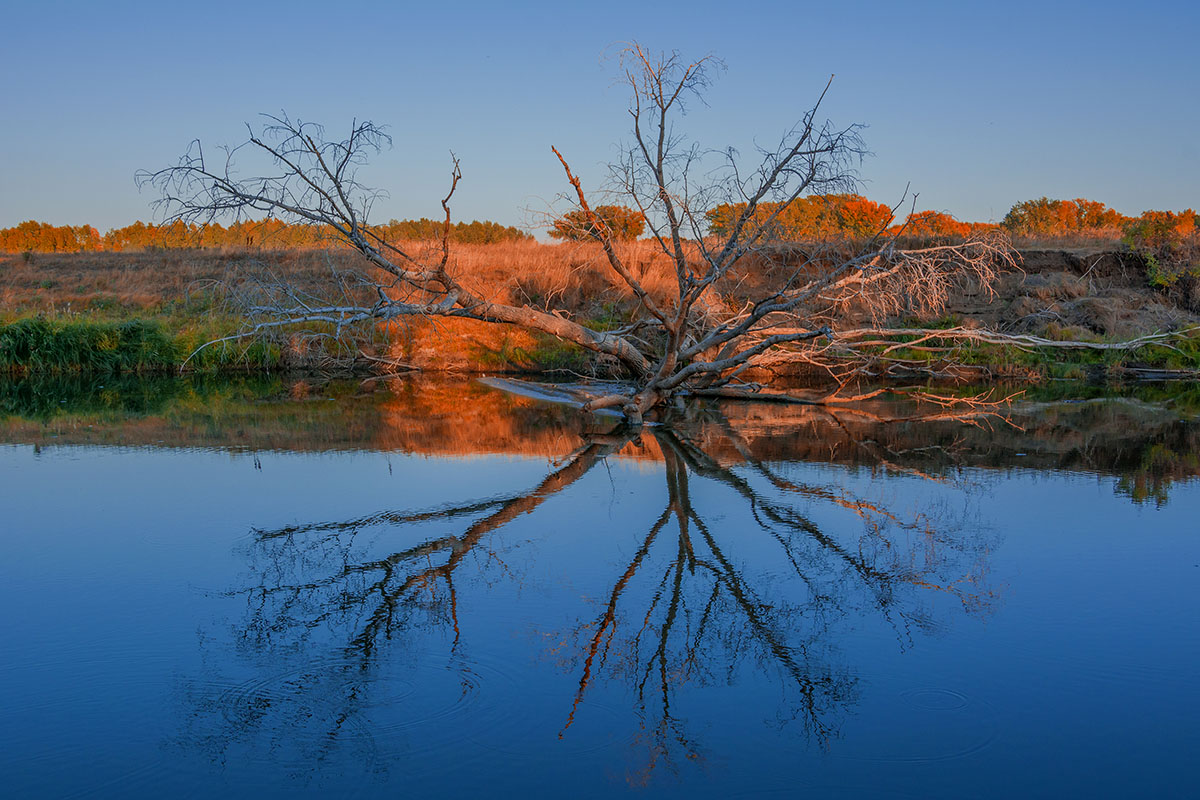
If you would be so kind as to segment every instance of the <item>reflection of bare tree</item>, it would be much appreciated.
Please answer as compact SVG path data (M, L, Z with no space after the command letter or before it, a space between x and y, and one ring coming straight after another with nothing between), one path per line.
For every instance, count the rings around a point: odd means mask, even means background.
M835 734L838 712L854 699L856 680L849 671L837 668L830 623L846 614L878 612L906 642L911 629L928 625L919 596L928 589L950 592L971 612L986 608L991 598L981 579L981 564L967 542L941 535L925 520L902 521L894 512L840 487L791 482L763 462L747 459L743 467L726 467L684 437L662 427L653 433L665 459L668 505L647 532L632 559L615 577L613 588L598 616L575 631L582 657L579 688L563 731L567 732L589 687L606 668L634 685L645 726L647 762L640 778L679 754L694 760L700 750L671 712L671 697L681 683L721 680L716 664L731 673L739 661L753 661L757 670L775 672L789 698L786 721L796 721L821 744ZM759 530L771 540L793 586L781 592L778 580L754 577L739 565L735 550L748 531L719 530L708 524L692 500L693 478L722 484L744 499ZM839 508L863 522L849 543L799 508L799 502ZM894 536L897 531L917 535L919 553ZM773 492L758 489L746 472L763 477ZM726 430L739 452L750 455L734 430ZM630 588L639 577L652 590L636 593Z
M974 538L940 531L926 515L903 514L844 486L791 479L785 467L759 462L729 423L718 420L725 443L744 459L731 464L716 458L681 429L657 427L639 434L624 428L590 436L529 491L421 511L393 511L346 520L255 531L251 547L253 585L238 591L249 603L247 620L237 628L241 646L256 654L312 648L336 659L337 669L295 682L297 696L317 687L341 706L305 716L325 725L322 742L332 742L370 690L368 677L386 640L441 632L454 654L463 646L458 593L465 581L517 579L505 556L512 544L493 534L572 486L604 459L634 442L659 454L665 467L666 505L641 536L631 557L613 570L610 587L596 612L560 637L562 659L579 677L574 698L564 698L563 738L587 709L585 699L600 681L618 681L632 690L643 725L639 746L646 758L640 776L700 757L702 749L673 705L682 686L735 680L739 669L774 675L785 695L783 723L795 722L821 744L836 735L839 716L857 695L853 670L839 665L836 623L870 614L887 622L906 647L914 630L932 626L928 597L944 592L958 599L969 613L986 609L991 598L983 579L983 555ZM409 546L382 556L358 540L414 526L435 530ZM750 529L713 524L708 503L718 493L749 510ZM259 709L250 722L261 727L269 713L283 714L283 709ZM768 566L753 566L750 550ZM233 727L248 723L234 714Z
M444 621L453 628L456 643L460 634L454 576L468 555L479 555L501 565L500 548L479 547L486 537L519 516L533 511L548 497L558 493L587 473L596 463L624 443L625 439L596 436L565 459L563 464L529 492L414 513L389 512L335 523L320 523L256 532L257 542L275 555L275 564L298 561L303 573L328 562L332 546L340 557L340 569L314 581L265 581L247 593L259 601L255 630L276 630L282 619L305 628L323 625L336 615L354 614L363 620L355 636L346 644L349 651L369 659L381 639L413 623L412 614L424 612L428 622ZM425 540L386 557L356 562L346 556L358 531L374 526L405 526L438 520L447 521L486 513L460 533ZM283 577L277 568L263 577Z
M792 618L808 615L818 619L827 596L813 595L811 607L804 608L772 600L746 580L691 501L689 471L708 472L744 491L749 484L667 431L654 432L665 458L668 502L615 583L600 617L589 625L579 688L563 731L571 727L588 688L616 650L616 670L634 682L643 718L656 720L647 726L645 777L677 749L690 760L699 756L698 747L671 712L672 689L678 683L708 680L715 655L754 658L762 667L777 669L788 688L799 692L798 712L807 728L823 740L831 733L827 720L837 705L851 698L852 680L833 671L821 656L819 631L808 631L798 639ZM639 609L624 641L616 642L621 604L631 583L643 570L656 588L647 607ZM802 579L808 579L789 544L780 539L784 553ZM783 520L776 510L767 506L756 511ZM665 555L652 566L651 551L656 549ZM767 523L763 526L776 538L780 533ZM760 499L747 491L752 508ZM673 536L661 536L670 526Z
M239 646L247 655L287 660L306 648L317 652L317 658L303 659L300 671L282 676L270 690L227 686L215 695L203 686L190 690L193 722L187 740L223 763L231 751L255 741L275 753L284 739L312 769L340 743L356 751L353 758L362 763L370 744L354 728L360 712L371 704L367 696L379 672L373 658L382 643L396 635L448 629L453 635L451 653L457 649L460 634L456 587L457 573L473 562L476 576L487 575L491 564L510 574L503 560L504 545L487 542L489 535L575 482L628 438L597 435L560 461L558 467L529 491L417 512L388 512L342 521L290 526L272 530L255 530L251 551L253 584L230 594L246 597L247 619L235 629ZM373 528L388 531L425 524L458 524L471 519L459 533L431 537L383 557L367 557L358 540ZM470 678L463 674L462 693L469 691Z

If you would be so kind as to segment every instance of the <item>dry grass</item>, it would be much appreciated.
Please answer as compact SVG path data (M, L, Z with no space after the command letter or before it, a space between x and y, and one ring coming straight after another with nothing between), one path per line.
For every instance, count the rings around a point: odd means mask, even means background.
M243 318L226 304L222 286L269 268L276 276L318 295L335 285L330 273L362 269L362 258L345 249L270 252L178 250L126 253L0 255L0 324L45 311L56 324L94 323L112 326L132 320L147 320L159 325L183 353L237 330ZM1184 290L1200 283L1187 276L1168 292L1149 289L1144 264L1124 255L1086 256L1064 247L1028 253L1024 273L1015 270L996 286L998 297L959 281L932 284L946 322L1039 335L1049 339L1126 337L1195 325L1200 302L1182 301ZM500 303L529 306L560 314L597 329L614 329L629 324L638 304L631 290L611 269L599 244L538 242L454 246L449 265L453 275L477 295ZM588 362L580 351L527 331L457 319L424 320L415 317L386 332L386 344L371 339L368 349L386 346L389 358L423 369L474 372L535 371L602 372L603 364ZM791 280L803 285L820 267L809 267L797 278L797 265L855 255L853 243L784 246L738 265L705 301L725 319L739 312L748 298L761 296ZM920 292L899 293L893 285L853 285L844 300L858 301L838 309L843 326L875 324L880 314L868 314L879 297L898 299L882 311L909 326L938 320L923 306ZM670 309L676 292L673 263L653 242L644 240L620 244L623 259L657 303ZM218 364L250 361L234 353ZM897 273L911 283L912 273ZM413 249L436 248L430 243Z
M0 255L0 312L10 317L36 312L70 312L105 318L143 317L162 313L190 315L218 307L226 297L225 288L266 272L318 297L339 284L330 275L363 269L362 259L349 249L276 251L163 250L131 253ZM454 246L449 271L476 295L499 303L529 306L569 316L583 323L616 326L626 323L638 304L629 286L613 272L599 243L544 243L528 241ZM821 253L817 260L849 254L850 242L838 247L789 246L738 265L705 300L711 311L730 314L751 298L759 296L795 277L796 266ZM652 240L640 240L618 244L621 257L652 298L663 307L673 307L677 289L673 263ZM407 250L433 256L437 243L408 243ZM700 272L699 256L692 243L690 257Z
M471 290L488 299L504 303L527 304L547 310L557 308L574 310L611 303L617 303L633 298L630 290L612 271L599 244L593 242L544 244L536 242L510 242L490 245L456 246L452 256L451 272ZM667 257L650 241L636 241L617 245L622 256L656 300L669 298L674 292L674 272Z
M131 253L0 255L0 311L12 316L30 312L67 311L116 316L135 316L175 309L186 313L220 301L223 287L267 268L296 287L318 294L333 284L330 273L362 269L362 259L347 249L282 251L163 250ZM452 274L480 297L506 304L527 305L587 320L610 318L615 323L636 304L629 287L612 272L598 243L543 243L527 241L453 247L450 266ZM718 287L712 302L735 307L794 276L795 265L815 256L812 246L792 245L740 265ZM675 273L669 258L650 240L620 243L621 256L657 303L670 307L675 294ZM829 258L850 254L851 242L839 248L827 244L816 248ZM415 251L432 251L437 245L431 243L408 245ZM1061 240L1054 246L1080 245L1078 241Z
M320 285L327 277L332 265L348 266L350 254L333 251L303 250L274 253L261 253L188 250L163 250L150 252L11 255L0 256L0 308L9 312L31 311L100 310L116 307L134 312L156 310L168 303L184 301L212 293L215 286L235 278L239 270L247 269L256 263L274 263L280 271L304 285Z
M196 250L168 250L131 253L105 253L0 255L0 307L6 310L61 310L70 305L76 310L115 304L133 310L147 310L209 292L216 286L267 267L296 284L314 291L327 284L330 272L359 268L362 260L350 251L337 249L258 252ZM612 275L599 246L591 243L542 244L535 242L510 242L490 245L459 245L453 249L451 269L466 285L488 299L550 307L578 308L605 300L618 301L630 294ZM674 279L666 258L645 241L624 245L633 266L652 291L665 297Z
M190 339L226 335L237 325L238 311L227 287L248 287L270 270L269 282L280 279L319 298L339 288L331 274L363 270L363 259L349 249L327 250L259 251L167 250L132 253L100 253L12 255L0 256L0 322L45 312L57 319L120 322L132 319L160 320L172 333L203 329ZM630 290L611 271L598 244L510 242L487 245L456 245L452 252L450 270L481 297L508 304L528 305L570 316L586 324L614 327L625 323L637 304ZM517 370L572 366L578 357L507 326L482 326L467 320L409 320L399 327L395 357L430 369ZM658 300L673 296L674 275L665 256L646 241L623 245L627 259ZM408 250L436 250L436 243L409 243ZM374 296L357 299L373 302Z

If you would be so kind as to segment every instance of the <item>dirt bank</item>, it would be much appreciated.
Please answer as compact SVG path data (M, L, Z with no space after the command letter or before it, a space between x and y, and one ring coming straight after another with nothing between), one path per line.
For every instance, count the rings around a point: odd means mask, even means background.
M960 318L964 324L1017 333L1030 333L1056 339L1127 339L1153 332L1175 330L1200 323L1200 282L1186 277L1165 290L1149 286L1146 263L1140 255L1127 252L1101 251L1029 250L1021 252L1021 271L1004 273L991 298L980 292L957 292L946 309L948 315Z

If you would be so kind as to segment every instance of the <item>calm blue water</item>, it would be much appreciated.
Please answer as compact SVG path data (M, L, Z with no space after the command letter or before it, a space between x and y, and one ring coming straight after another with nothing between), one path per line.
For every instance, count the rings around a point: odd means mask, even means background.
M474 389L434 414L422 402L442 389L413 386L350 396L167 393L167 399L132 413L120 407L6 416L0 456L0 762L7 797L565 796L744 797L1192 797L1200 742L1200 484L1194 480L1200 426L1185 414L1119 401L1019 409L1023 430L947 423L880 424L860 417L772 417L744 410L630 434Z

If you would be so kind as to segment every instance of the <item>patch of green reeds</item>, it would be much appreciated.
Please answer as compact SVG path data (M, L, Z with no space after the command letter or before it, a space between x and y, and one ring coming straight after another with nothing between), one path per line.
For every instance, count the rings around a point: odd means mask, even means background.
M158 319L95 320L76 317L54 318L41 315L0 322L0 373L42 375L69 374L143 374L168 372L186 364L189 371L208 371L276 369L283 365L284 354L277 343L256 340L232 341L205 348L187 360L202 344L228 336L235 329L236 321L212 318L188 319L169 317Z
M11 372L54 373L82 372L109 373L164 371L178 364L181 358L177 344L156 323L139 320L120 322L54 321L41 317L30 317L0 325L0 370Z

